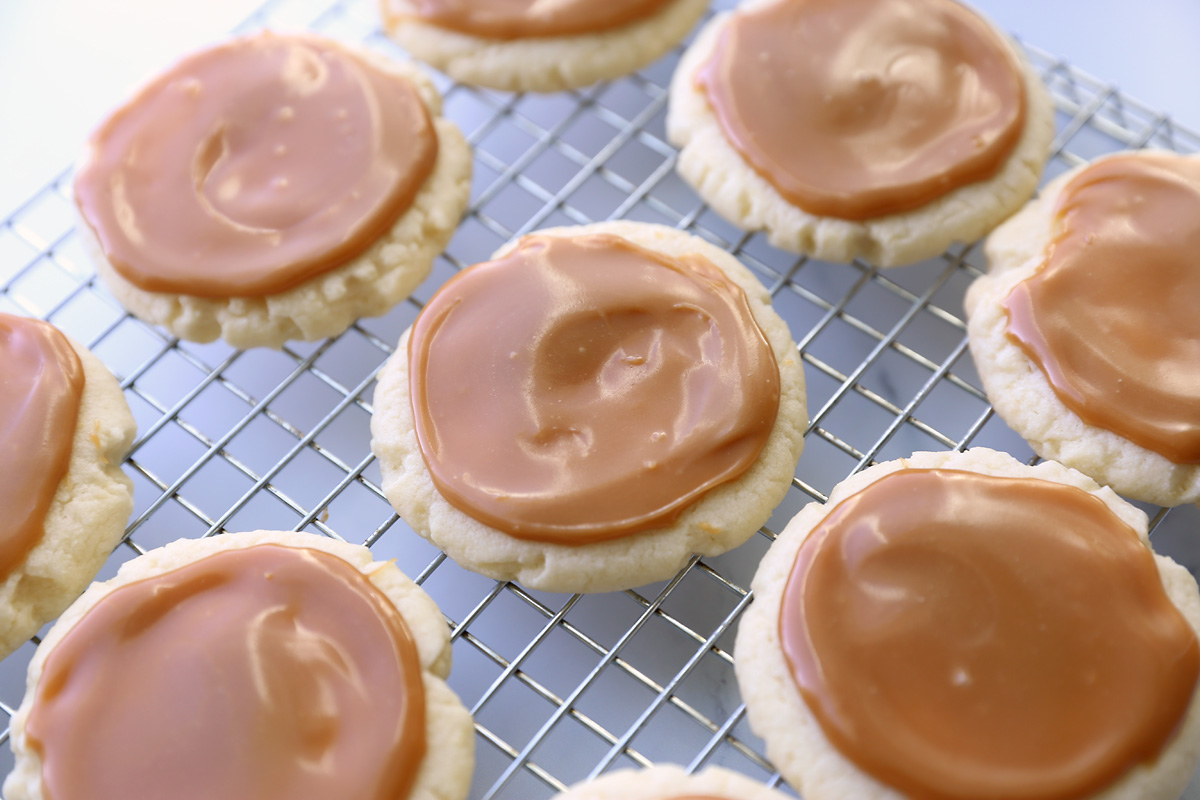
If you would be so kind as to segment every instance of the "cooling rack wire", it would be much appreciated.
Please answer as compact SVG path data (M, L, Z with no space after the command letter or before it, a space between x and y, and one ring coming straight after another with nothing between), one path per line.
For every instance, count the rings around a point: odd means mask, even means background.
M476 717L477 763L471 800L548 798L572 782L620 767L671 761L695 768L718 763L785 789L746 722L732 671L732 639L755 566L777 531L807 501L823 501L835 482L871 463L921 450L987 445L1032 460L1030 448L991 413L967 350L961 310L965 288L984 266L978 247L958 247L916 266L882 272L863 264L831 264L785 254L721 221L674 174L675 153L663 133L667 87L682 48L629 78L581 91L534 97L495 93L440 81L448 116L461 126L476 150L471 210L429 280L388 316L360 321L336 340L290 344L280 352L183 343L126 315L95 278L73 230L69 170L59 175L0 225L0 310L49 319L97 353L118 376L139 423L139 437L124 468L136 484L136 507L125 539L99 576L110 578L122 562L177 538L262 528L306 530L369 545L378 560L393 559L437 600L453 630L455 666L449 682ZM537 228L624 217L684 228L732 251L765 283L798 342L807 377L811 426L792 490L759 536L729 555L692 561L669 582L598 596L553 595L490 581L461 569L399 521L382 496L367 431L375 375L432 291L458 269L486 258L501 243ZM1045 179L1109 151L1147 146L1189 152L1200 150L1198 135L1034 46L1023 45L1054 96L1059 130ZM266 4L238 30L307 28L402 58L403 53L380 33L373 0L280 0ZM1150 507L1156 548L1200 572L1200 549L1191 540L1200 512L1190 506L1169 512ZM0 777L11 769L7 723L20 701L36 638L0 665Z

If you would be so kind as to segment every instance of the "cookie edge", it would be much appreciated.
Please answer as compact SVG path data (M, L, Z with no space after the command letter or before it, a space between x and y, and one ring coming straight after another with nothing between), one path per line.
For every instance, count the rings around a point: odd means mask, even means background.
M676 164L678 173L714 211L736 227L749 232L763 232L771 244L781 249L827 261L848 262L859 259L881 267L903 266L942 254L955 242L975 242L1020 208L1034 194L1050 154L1055 132L1055 109L1049 94L1021 48L988 19L975 11L1012 49L1023 71L1027 102L1025 126L1016 145L995 176L960 187L914 210L858 221L811 214L790 203L744 159L726 138L703 92L694 83L694 75L713 53L721 29L734 12L719 13L702 29L682 58L670 84L666 129L669 141L681 150ZM746 10L766 3L761 0L742 6Z
M684 795L701 795L722 800L786 800L786 795L737 772L714 766L690 775L683 767L670 764L659 764L643 769L628 769L611 772L593 780L579 782L556 796L555 800L673 800Z
M828 741L792 680L779 640L779 610L785 585L803 541L839 503L886 476L903 469L964 469L985 474L1035 478L1075 486L1102 500L1120 519L1133 527L1149 550L1148 521L1144 514L1086 476L1052 461L1031 467L1006 454L985 448L974 448L965 452L918 452L909 457L879 464L847 478L835 487L825 505L810 503L789 522L762 560L751 583L755 601L742 617L735 643L735 672L752 730L765 740L767 754L786 780L809 800L833 800L847 796L868 800L904 800L902 795L860 770ZM1093 795L1094 800L1174 800L1184 791L1200 758L1200 682L1181 727L1153 765L1138 765L1104 791ZM1168 596L1200 637L1200 591L1189 572L1169 558L1154 553L1155 562Z
M413 84L431 116L438 141L438 153L434 167L408 208L389 229L352 260L281 292L259 296L216 298L143 290L119 274L106 256L95 231L80 212L77 201L72 203L77 231L85 251L108 290L136 318L164 328L183 340L206 343L220 338L236 348L267 347L278 349L291 339L310 341L340 334L360 318L383 315L410 295L430 274L435 259L444 251L468 206L473 164L471 148L458 126L442 116L442 100L430 77L416 65L383 57L363 47L306 33ZM139 88L110 114L118 112L140 92Z
M997 414L1043 458L1058 461L1133 499L1168 507L1200 501L1200 465L1178 464L1111 431L1086 423L1060 400L1043 371L1006 334L1007 316L1001 303L1015 285L1039 271L1052 234L1053 210L1064 187L1085 168L1115 157L1160 155L1170 151L1143 150L1115 152L1073 169L1053 179L1039 195L989 236L984 246L989 272L972 282L964 299L969 347L986 394Z
M433 484L417 443L408 391L407 331L378 378L371 424L373 450L381 465L383 493L414 531L433 542L463 567L497 580L511 580L533 589L557 592L610 592L669 578L685 565L693 553L713 556L741 545L766 522L792 484L807 422L804 379L800 357L787 325L770 306L770 295L754 275L731 254L690 234L663 226L623 221L540 230L538 235L567 236L610 232L640 245L672 255L699 253L716 265L745 291L755 318L771 346L780 369L780 408L766 446L753 466L737 480L715 487L690 507L672 525L602 542L573 546L515 539L466 515L443 498ZM743 522L747 504L759 510ZM497 258L516 244L512 242L497 252Z
M655 61L674 47L691 31L707 9L707 0L673 0L650 16L610 30L584 34L505 40L488 38L454 31L416 20L398 18L385 8L390 0L380 0L386 33L413 56L461 83L502 91L547 93L583 87L629 74Z
M403 616L416 644L426 691L426 733L429 747L407 800L464 800L468 792L474 763L474 731L472 718L445 681L451 666L450 631L434 600L390 561L376 562L368 548L312 534L276 531L256 531L196 539L181 539L123 564L114 579L94 584L67 610L43 640L28 668L25 697L10 724L10 743L17 762L3 785L6 800L44 800L38 755L26 744L25 725L47 656L62 639L104 597L123 586L175 570L216 553L268 544L319 550L347 561L381 590Z
M21 564L0 583L0 607L13 610L0 631L0 659L16 651L45 624L61 614L94 578L122 538L133 507L133 482L120 467L136 436L136 422L116 378L94 354L72 338L63 333L83 365L84 384L67 471L59 482L44 521L45 533Z

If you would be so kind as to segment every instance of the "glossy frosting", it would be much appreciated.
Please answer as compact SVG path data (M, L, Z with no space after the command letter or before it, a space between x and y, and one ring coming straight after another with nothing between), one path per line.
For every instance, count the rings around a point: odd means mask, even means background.
M152 82L101 125L90 140L86 160L76 179L75 196L83 216L98 237L109 261L123 277L144 290L213 297L258 296L281 292L340 265L365 251L408 207L434 166L438 145L430 116L413 85L320 38L263 33L191 55Z
M496 39L510 39L587 34L613 29L648 17L667 5L672 0L558 0L548 3L543 0L408 0L409 4L405 14L393 15L400 18L409 17L444 28L472 35Z
M1092 796L1134 766L1154 761L1179 725L1191 700L1200 666L1196 635L1165 593L1150 550L1101 500L1077 488L1033 479L1000 478L949 470L906 470L889 475L837 505L803 544L785 589L779 628L784 651L802 697L835 747L873 777L911 797L932 800L1062 800Z
M0 528L0 582L7 578L44 536L44 521L58 487L68 470L85 379L82 364L65 336L48 323L0 313L0 361L4 366L4 379L0 381L0 447L6 466L0 485L0 508L4 509L5 523Z
M1012 49L983 19L951 0L784 0L733 14L722 30L713 55L696 74L726 137L754 169L789 202L813 214L858 221L920 207L954 189L993 176L1013 150L1025 123L1025 95L1022 69Z
M1016 286L1005 301L1008 334L1042 369L1059 399L1087 423L1115 433L1176 463L1200 464L1200 317L1194 300L1200 296L1200 159L1166 154L1109 158L1082 171L1062 190L1055 209L1053 237L1039 272Z
M225 551L164 574L123 586L102 599L67 633L46 659L25 732L40 757L48 800L260 800L267 797L294 800L403 800L426 751L424 690L416 647L398 611L357 569L341 559L316 550L264 545Z
M754 463L773 426L779 403L779 373L772 351L754 320L743 291L701 256L667 257L608 234L565 238L526 236L513 252L455 275L428 303L414 325L409 343L411 394L420 449L439 492L461 511L517 538L577 544L599 541L669 523L710 488L737 478Z

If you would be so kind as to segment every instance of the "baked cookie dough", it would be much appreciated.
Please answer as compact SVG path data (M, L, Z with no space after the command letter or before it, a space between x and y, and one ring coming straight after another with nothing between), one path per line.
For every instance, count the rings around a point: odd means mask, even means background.
M627 0L617 3L589 0L558 4L552 11L573 10L605 11L607 7L617 7L628 12L629 20L611 27L565 33L516 36L493 33L489 35L456 29L430 21L419 9L430 0L380 0L386 32L414 56L460 82L505 91L551 92L580 87L626 75L656 60L682 40L707 10L707 0ZM452 8L468 8L471 4L445 3ZM495 13L511 12L516 18L516 8L511 6Z
M341 333L358 318L384 314L422 282L453 233L469 200L471 150L456 125L441 117L441 98L428 77L418 68L312 35L282 36L263 32L193 54L142 88L95 131L78 168L75 189L80 238L109 289L130 312L187 340L206 342L221 337L235 347L280 347L289 339L313 340ZM130 152L125 148L147 130L164 144ZM163 166L142 166L154 156Z
M1135 166L1168 159L1161 167L1173 172L1190 163L1195 186L1200 188L1200 158L1161 153L1115 154L1062 175L1047 185L1040 196L988 237L985 247L990 272L973 283L965 298L970 347L987 395L999 415L1042 457L1059 461L1132 498L1167 506L1200 501L1200 465L1194 442L1200 430L1195 412L1196 376L1200 371L1194 344L1200 333L1191 299L1200 269L1195 243L1200 241L1200 193L1188 199L1174 186L1152 206L1125 208L1124 194L1137 195L1135 188L1106 200L1092 182L1070 203L1075 234L1066 231L1058 209L1066 188L1092 168L1110 172L1124 163ZM1082 418L1088 407L1066 402L1037 361L1009 334L1010 316L1005 303L1014 289L1043 270L1053 238L1069 235L1072 240L1056 246L1057 254L1075 252L1063 248L1121 247L1119 260L1109 260L1104 271L1091 255L1079 290L1055 306L1054 314L1076 320L1074 335L1116 370L1141 363L1154 370L1149 376L1126 372L1126 379L1093 384L1110 397L1105 417ZM1193 420L1177 423L1168 434L1135 443L1130 423L1143 418L1145 391L1179 391L1185 399L1175 401ZM1117 232L1108 234L1083 217L1080 202L1089 199L1123 222ZM1183 258L1152 263L1162 247L1182 247ZM1170 236L1152 230L1157 221L1175 228ZM1137 270L1125 269L1127 263L1137 263ZM1141 234L1127 239L1127 231Z
M16 766L3 785L7 800L126 798L288 797L297 799L347 796L387 800L464 800L473 770L473 728L470 716L445 682L452 656L448 627L434 602L390 562L374 562L368 549L309 534L259 531L175 542L124 564L115 579L93 585L52 628L29 666L26 695L10 726ZM423 704L410 698L423 690Z
M753 730L766 741L767 755L806 800L896 800L922 793L898 784L957 776L962 782L923 787L925 795L944 797L1072 797L1136 800L1179 798L1200 758L1200 716L1195 698L1195 632L1200 629L1200 593L1187 569L1150 551L1146 515L1081 474L1049 461L1031 468L1002 453L980 448L961 453L922 453L866 469L837 485L825 505L810 504L792 520L765 556L752 583L755 600L740 622L734 666ZM1056 507L1054 528L1026 527L1011 543L981 532L970 537L971 548L942 557L925 542L964 536L954 524L915 522L943 507L974 511L983 525L1018 508L1013 485L1027 496L1049 498L1088 523L1064 527ZM1082 785L1068 764L1082 763L1094 780L1097 761L1108 767L1155 735L1159 746L1117 763L1116 776L1099 787ZM830 740L846 732L828 698L843 698L852 690L850 719L869 714L847 751ZM809 601L828 609L802 635L795 621ZM844 683L833 695L820 679L802 696L799 675L811 680L815 663L821 675ZM864 751L880 773L882 762L901 776L887 784L861 766ZM883 550L899 530L920 530L921 539ZM934 469L954 471L934 492L921 490ZM890 729L891 761L878 759L879 733ZM801 548L811 536L841 536L828 547ZM1043 782L999 788L987 781L1026 780L1033 775ZM1013 702L1013 693L1041 698L1033 703ZM1024 514L1047 518L1050 508L1040 506ZM1076 547L1086 532L1099 547ZM803 568L803 589L788 585ZM851 595L838 593L847 580L855 580ZM1004 764L991 761L1000 750L1011 755ZM880 507L878 498L912 505ZM1088 566L1054 577L1069 564ZM1095 623L1106 626L1100 635L1086 630ZM852 650L856 660L848 670L843 661ZM1080 676L1095 682L1095 690L1080 684ZM802 592L785 606L785 592ZM786 637L780 619L791 614ZM1111 700L1128 713L1103 706ZM1043 604L1030 614L1028 602ZM995 736L981 752L979 742Z
M823 178L820 203L805 210L764 177L726 133L706 91L698 82L732 22L740 16L790 8L786 0L753 0L733 12L717 15L703 28L682 59L672 81L667 121L668 138L680 149L677 171L717 213L744 230L765 232L769 241L779 248L825 260L847 262L859 258L881 267L909 264L941 253L954 241L973 242L1018 209L1036 190L1056 128L1052 101L1032 68L1008 40L970 12L985 46L971 48L967 54L992 50L997 58L1008 51L1016 86L1024 90L1024 122L1009 150L996 150L1000 165L948 191L927 180L921 193L930 199L915 207L896 207L898 193L882 194L870 182L849 194L832 164L860 165L876 163L880 172L922 163L944 152L962 153L985 143L942 141L923 129L915 140L911 128L937 117L920 103L954 88L968 98L973 84L964 80L956 41L940 31L924 10L910 9L921 44L876 44L860 35L842 37L835 26L797 33L796 55L813 60L809 68L824 70L835 64L855 64L852 74L795 82L789 87L815 104L807 119L823 121L822 128L799 120L776 131L789 143L783 151L801 155ZM801 99L769 96L770 84L764 77L748 94L772 114L800 108ZM883 158L902 135L912 144L926 143L909 158L892 161ZM902 11L910 5L949 5L948 0L913 0L883 7ZM893 38L900 23L889 22L874 33ZM866 4L827 1L833 8L858 9ZM793 177L791 185L815 193L818 181L802 185ZM857 205L851 211L841 210L853 198ZM927 87L923 80L944 82ZM857 203L876 196L879 202ZM783 23L770 28L788 30ZM833 154L845 150L840 161Z
M587 530L592 510L607 515L606 495L591 493L577 503L562 501L563 491L531 494L548 499L556 514L577 517L576 524L547 532L557 535L566 531L571 544L546 539L520 538L461 510L440 492L421 450L410 391L410 328L380 375L374 405L372 449L380 461L384 493L406 522L463 566L498 580L514 580L537 590L581 592L613 591L667 578L684 565L692 554L715 555L740 545L766 521L791 484L806 428L804 380L797 352L786 325L770 306L770 296L756 278L730 254L682 231L634 222L610 222L546 230L500 249L495 258L560 239L612 237L672 260L700 257L724 273L716 285L739 287L753 320L778 368L779 403L774 421L755 421L766 442L756 456L723 430L713 430L711 442L727 442L729 452L752 453L748 469L700 494L692 483L692 501L672 505L672 515L646 516L652 527L626 526L621 533ZM572 423L535 422L535 429L510 437L501 426L495 448L521 447L535 453L574 453L541 476L539 489L560 479L569 483L586 460L628 446L633 462L628 468L611 468L622 461L586 461L588 476L604 471L618 487L615 499L641 495L646 483L659 487L655 447L673 448L709 419L679 417L660 431L646 431L650 446L631 439L635 423L656 425L661 415L643 404L649 395L637 388L642 376L655 374L670 337L654 345L655 327L638 321L639 311L627 290L615 285L606 312L579 311L577 329L555 315L556 335L534 337L538 347L559 347L563 372L547 381L548 388L604 398ZM463 396L480 401L487 416L492 389L485 375L456 362L462 373ZM569 351L577 343L581 353L589 346L587 319L621 327L623 339L611 342L600 335L589 359L575 359ZM629 418L631 425L618 441L600 431L600 416ZM710 350L701 358L685 353L698 342L719 340L693 334L681 347L688 364L714 363ZM758 383L725 380L715 385L722 391L757 391ZM667 378L676 384L652 397L676 397L691 378ZM497 489L482 500L503 507L508 489ZM556 296L566 309L572 297L569 278ZM670 461L662 467L670 477L693 464ZM697 392L691 409L698 415L706 408L706 395ZM533 404L534 415L555 413L555 400L543 406ZM628 410L631 397L643 402L636 413ZM491 452L482 434L476 452ZM734 334L726 330L719 341L732 345ZM647 363L646 372L620 372ZM501 376L525 374L519 371L497 370ZM726 406L740 414L741 400ZM498 455L499 463L511 464L510 456ZM604 387L624 386L613 396ZM709 380L698 368L694 380ZM630 478L629 468L648 479ZM580 368L577 376L569 375L572 363ZM519 366L522 353L508 355ZM537 526L531 521L522 538Z
M4 430L0 432L7 457L5 531L0 534L0 658L7 656L58 615L86 588L122 537L133 506L132 482L119 468L134 439L137 427L117 381L102 363L85 348L44 322L0 314L0 348L6 369ZM31 337L30 331L56 349L65 347L78 358L77 375L83 379L76 414L66 422L51 412L45 396L32 401L38 385L53 379L55 358L38 366L43 372L24 397L7 394L17 383L19 365L35 366L38 360L29 346ZM34 465L46 460L46 451L61 436L68 457L58 478L51 477ZM32 537L19 538L17 504L27 513ZM37 447L38 453L22 455L28 445Z
M607 774L599 778L577 784L557 796L554 800L784 800L785 795L735 772L714 766L692 775L675 765L657 765L643 770L623 770Z

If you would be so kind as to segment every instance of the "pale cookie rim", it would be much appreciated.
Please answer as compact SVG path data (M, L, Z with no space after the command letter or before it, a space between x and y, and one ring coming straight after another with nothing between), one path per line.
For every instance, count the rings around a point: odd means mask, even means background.
M413 85L430 116L439 147L434 167L407 209L387 229L356 256L289 289L267 295L214 298L142 289L120 274L109 261L90 222L85 219L76 201L72 202L76 230L86 252L106 287L129 313L145 322L165 328L180 339L204 343L220 338L240 349L263 346L278 349L291 339L310 341L340 334L360 318L383 315L410 295L431 273L435 259L444 251L468 206L473 165L471 148L458 126L442 115L442 99L431 78L414 63L389 59L365 48L306 32L276 35L316 39ZM132 91L109 115L116 114L163 74L163 69ZM77 173L89 158L90 140L77 164ZM219 41L213 48L258 34Z
M411 55L461 83L501 91L546 93L580 88L635 72L660 58L686 37L708 8L707 0L672 0L651 15L611 29L591 33L517 39L496 39L450 30L388 10L389 0L379 0L386 33Z
M786 800L786 795L746 776L723 767L711 766L692 774L675 764L658 764L642 769L627 769L611 772L594 779L577 783L556 796L553 800L673 800L684 795L701 795L721 800Z
M592 592L615 591L669 578L687 563L693 553L711 556L731 550L747 541L767 521L792 484L807 422L804 377L797 348L784 321L770 305L770 295L754 275L731 254L695 236L666 226L621 221L535 231L532 235L571 236L593 233L612 233L640 245L672 255L697 252L716 265L745 291L756 321L773 349L780 371L780 408L767 442L757 461L738 479L714 488L689 507L672 525L606 541L575 546L519 540L478 521L451 505L436 491L417 444L408 389L407 330L381 373L375 392L371 447L381 465L383 494L415 532L432 542L463 567L497 580L512 580L530 588L556 592ZM516 245L510 242L492 257L498 257Z
M779 642L779 610L784 590L798 552L806 537L839 503L886 476L904 469L956 469L1007 477L1032 477L1077 487L1103 501L1117 517L1135 529L1144 545L1150 549L1147 515L1082 474L1049 460L1031 467L1002 452L980 447L963 452L918 452L909 457L875 465L838 483L825 504L810 503L789 522L762 560L751 583L755 600L742 617L735 643L735 672L752 730L765 740L767 754L786 780L809 800L838 800L848 796L861 800L905 800L903 795L860 770L828 741L793 681ZM1102 792L1090 796L1095 800L1175 800L1186 787L1200 758L1200 681L1180 729L1153 765L1138 765ZM1200 594L1192 574L1169 558L1153 554L1167 595L1200 637Z
M39 757L26 741L25 726L47 655L96 603L123 586L172 571L211 555L268 544L313 549L341 558L369 579L401 613L416 645L425 688L427 751L407 800L464 800L468 792L474 761L474 730L472 718L445 680L450 671L451 645L449 628L434 600L391 561L376 562L368 548L313 534L262 530L244 533L229 533L201 539L181 539L123 564L115 578L93 585L73 604L48 633L28 667L25 696L10 724L10 743L16 759L15 767L3 784L6 800L44 800Z
M973 243L1020 208L1037 189L1055 134L1054 102L1020 46L978 11L972 8L1012 50L1023 71L1026 96L1026 117L1023 131L1003 165L992 177L960 187L916 209L859 221L811 214L790 203L744 159L726 138L702 90L695 86L694 75L712 54L722 27L735 12L717 14L705 25L685 53L671 81L666 125L668 140L680 150L676 171L716 213L743 231L764 233L769 243L786 251L828 261L847 262L859 259L879 267L903 266L942 254L955 242ZM778 0L751 0L738 10L752 9Z
M12 612L0 633L0 660L14 652L46 623L59 616L92 581L121 539L133 507L133 481L120 469L137 433L136 422L117 380L99 358L77 341L59 330L81 360L84 382L67 470L59 482L44 521L44 534L16 568L0 582L0 607ZM36 598L18 596L25 579L51 584L39 586Z
M975 280L968 289L964 303L969 344L983 388L996 413L1043 458L1059 461L1088 475L1128 497L1166 507L1200 501L1200 464L1179 464L1112 431L1087 423L1063 403L1042 370L1006 335L1007 317L1002 304L1012 288L1041 269L1054 222L1054 208L1065 185L1086 168L1116 157L1166 155L1198 158L1168 151L1142 150L1112 153L1076 167L1053 179L1033 201L989 235L984 248L989 271ZM1031 394L1036 403L1022 400Z

